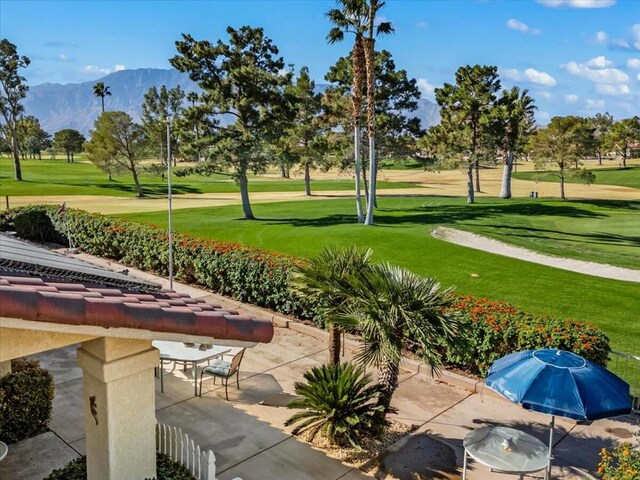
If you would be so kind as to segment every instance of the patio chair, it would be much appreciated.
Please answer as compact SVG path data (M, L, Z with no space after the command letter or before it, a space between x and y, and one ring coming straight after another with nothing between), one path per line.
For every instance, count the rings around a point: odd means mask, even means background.
M239 389L239 369L245 351L245 347L236 352L230 362L223 359L217 359L212 361L210 365L202 369L200 376L200 397L202 394L203 375L207 374L212 376L214 385L216 384L216 378L220 378L225 388L225 397L228 402L228 382L231 377L235 375L238 391Z

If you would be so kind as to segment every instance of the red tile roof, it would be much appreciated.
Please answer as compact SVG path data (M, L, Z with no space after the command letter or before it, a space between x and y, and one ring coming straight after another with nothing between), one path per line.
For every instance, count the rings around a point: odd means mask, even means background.
M248 316L241 316L236 312L223 310L220 306L208 304L201 300L171 291L148 293L134 293L113 288L94 288L81 283L62 283L31 276L19 277L0 275L0 316L35 321L72 325L99 326L109 328L130 328L161 332L203 336L224 339L253 342L270 342L273 336L273 326L270 321L254 319Z

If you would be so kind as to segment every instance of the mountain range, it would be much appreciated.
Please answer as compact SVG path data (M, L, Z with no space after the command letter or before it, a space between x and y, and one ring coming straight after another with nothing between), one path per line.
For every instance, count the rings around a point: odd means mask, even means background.
M105 109L110 110L118 110L128 112L136 122L140 120L143 97L147 90L154 86L158 88L163 85L172 88L178 85L186 92L197 91L198 87L187 75L174 69L141 68L121 70L92 81L72 84L57 84L47 83L31 86L24 101L25 114L34 116L39 119L43 129L52 134L57 131L66 128L76 129L87 136L101 110L101 102L93 93L93 86L99 81L110 87L111 95L105 98ZM418 109L409 115L420 118L423 129L441 121L437 105L426 99L420 99ZM318 84L317 87L320 91L328 85Z

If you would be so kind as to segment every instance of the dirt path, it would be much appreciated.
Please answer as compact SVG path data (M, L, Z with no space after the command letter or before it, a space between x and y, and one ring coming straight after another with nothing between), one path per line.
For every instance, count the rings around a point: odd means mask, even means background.
M640 282L640 270L629 269L610 265L542 254L520 247L512 246L499 241L472 233L447 227L437 227L431 233L436 238L456 244L479 250L535 263L589 275L625 281Z

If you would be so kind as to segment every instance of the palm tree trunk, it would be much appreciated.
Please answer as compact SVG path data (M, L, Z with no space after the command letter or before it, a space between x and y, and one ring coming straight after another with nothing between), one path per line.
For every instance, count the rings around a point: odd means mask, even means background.
M367 168L366 164L363 158L362 165L362 181L364 189L365 197L365 205L368 209L367 203L369 198L369 187L367 179Z
M103 114L105 110L104 103L104 95L101 96L101 102L102 112Z
M304 178L305 188L305 193L307 196L311 196L310 177L310 166L308 161L306 162L305 163Z
M383 408L379 414L381 419L385 420L389 409L393 395L399 384L399 364L394 362L388 362L380 365L378 372L378 383L382 386L382 390L378 398L377 405Z
M473 169L474 163L468 160L467 173L467 194L468 192L467 203L472 205L474 202L474 198L473 175Z
M246 171L243 170L239 172L238 183L240 188L242 204L244 219L253 219L255 218L252 212L250 202L248 190L248 181Z
M372 11L370 22L370 37L365 39L364 50L365 48L365 57L367 88L367 127L369 143L369 190L367 198L367 208L365 221L365 225L373 225L374 221L374 198L376 186L376 171L377 173L375 150L375 86L374 82L375 78L375 41L373 37L373 27L374 15L373 10L375 7L374 2L371 2L370 7Z
M337 325L331 322L329 325L329 362L334 365L340 363L341 336L341 332Z
M512 195L511 190L511 178L513 163L513 153L510 149L507 154L507 158L505 163L503 167L503 173L501 189L501 198L506 199L510 199Z
M364 222L364 218L361 201L360 178L360 118L362 102L362 87L364 83L364 53L363 40L361 35L356 35L352 56L352 60L353 76L352 113L354 128L354 150L355 172L355 184L356 206L358 221L360 223Z

